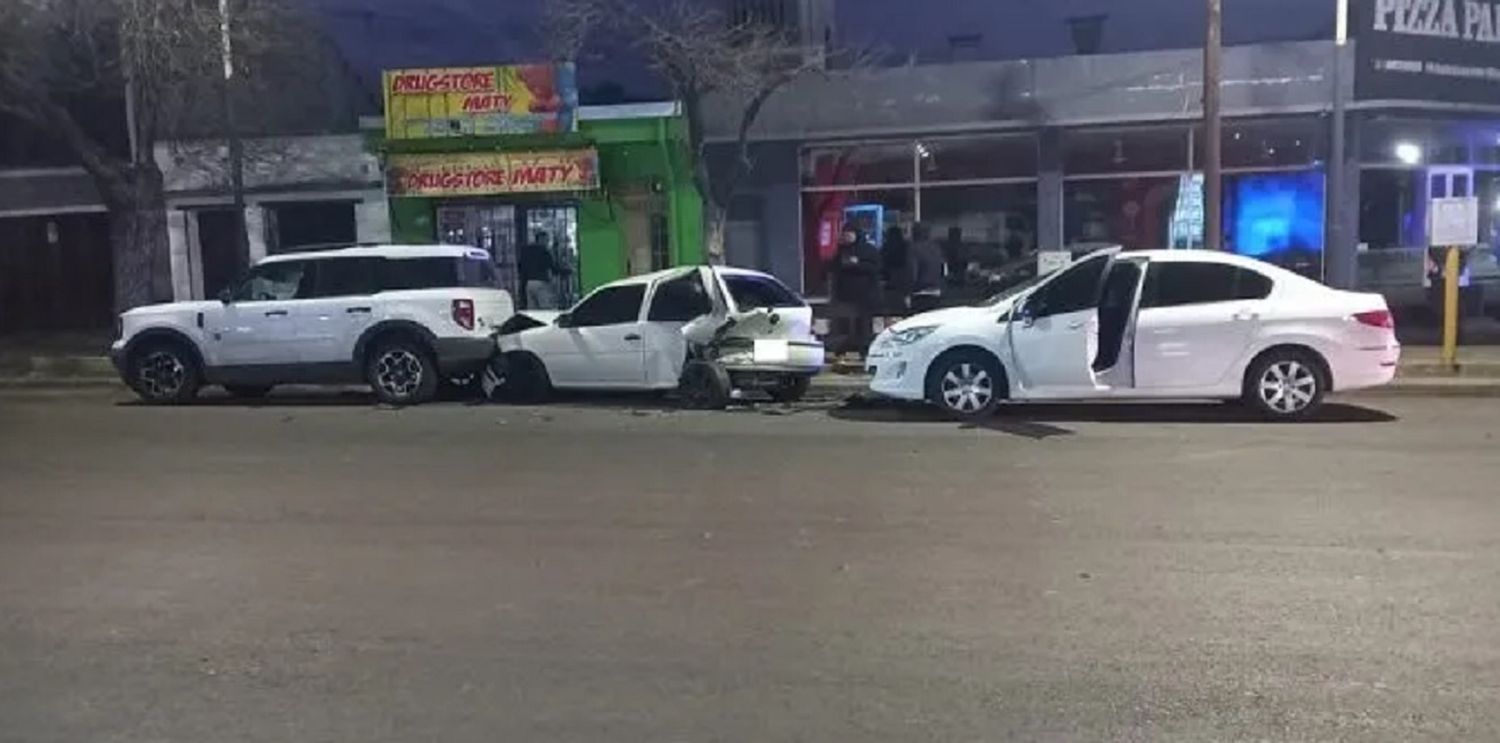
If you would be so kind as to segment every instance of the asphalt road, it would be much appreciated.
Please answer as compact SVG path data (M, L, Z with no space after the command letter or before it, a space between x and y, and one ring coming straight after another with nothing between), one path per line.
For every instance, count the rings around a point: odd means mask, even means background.
M447 406L382 411L355 397L151 410L106 394L10 393L0 397L0 741L269 741L647 741L1500 740L1500 401L1368 397L1314 425L1272 426L1245 421L1228 408L1065 407L1012 410L985 428L965 428L910 410L820 408L715 414L667 412L642 401L526 408Z

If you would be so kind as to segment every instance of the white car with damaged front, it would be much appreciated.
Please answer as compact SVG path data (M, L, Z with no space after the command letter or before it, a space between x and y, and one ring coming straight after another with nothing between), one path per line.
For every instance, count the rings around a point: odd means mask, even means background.
M1328 393L1380 386L1393 380L1400 353L1391 314L1381 295L1336 290L1272 265L1236 255L1205 251L1123 251L1114 248L1085 256L1064 269L977 307L960 307L914 316L890 328L874 341L867 356L871 392L885 397L933 403L960 419L988 416L1003 401L1239 399L1274 420L1299 420L1315 412Z

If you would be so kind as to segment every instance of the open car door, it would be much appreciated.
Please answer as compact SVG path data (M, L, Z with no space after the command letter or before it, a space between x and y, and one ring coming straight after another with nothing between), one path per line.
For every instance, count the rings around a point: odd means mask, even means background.
M1076 262L1030 293L1019 305L1010 322L1009 342L1020 389L1027 397L1064 399L1096 396L1102 390L1096 381L1094 365L1099 352L1100 336L1099 306L1106 280L1119 249L1115 248L1091 254Z

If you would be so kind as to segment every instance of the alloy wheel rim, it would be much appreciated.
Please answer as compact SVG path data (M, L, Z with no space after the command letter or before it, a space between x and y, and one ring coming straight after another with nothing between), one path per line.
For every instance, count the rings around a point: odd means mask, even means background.
M167 351L157 351L146 356L139 365L138 378L141 385L151 397L170 397L176 395L181 390L187 375L186 367L176 355Z
M1292 360L1285 360L1273 364L1266 369L1259 382L1259 395L1268 408L1281 414L1293 414L1306 409L1316 397L1318 381L1315 372L1303 363Z
M941 391L944 402L949 408L962 413L973 413L984 409L994 398L994 380L987 370L980 366L971 362L963 362L951 368L942 378Z
M403 349L385 352L377 361L376 370L376 383L382 391L393 397L409 397L419 389L423 379L423 370L421 360L412 353Z

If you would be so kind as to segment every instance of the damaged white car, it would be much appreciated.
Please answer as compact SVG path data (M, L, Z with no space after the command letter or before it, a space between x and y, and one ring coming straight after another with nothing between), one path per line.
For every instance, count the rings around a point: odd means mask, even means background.
M618 281L596 289L567 312L523 311L504 327L498 340L500 353L486 378L487 393L531 402L545 398L553 390L679 390L685 405L713 410L727 405L735 391L761 391L780 403L800 400L824 364L824 346L812 333L812 310L804 300L771 275L745 269L699 266L677 268Z

